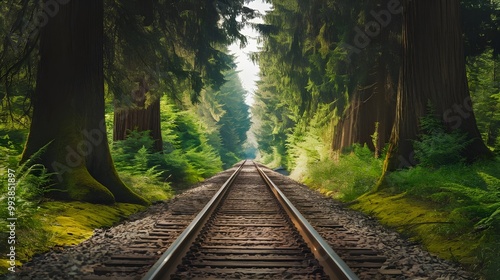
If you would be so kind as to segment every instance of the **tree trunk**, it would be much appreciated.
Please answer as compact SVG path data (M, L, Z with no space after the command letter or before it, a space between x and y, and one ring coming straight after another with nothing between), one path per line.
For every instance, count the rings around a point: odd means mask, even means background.
M394 117L392 113L395 107L395 91L393 88L393 83L385 64L379 63L374 84L364 89L356 89L350 101L349 107L337 124L335 130L333 150L340 151L355 144L367 145L377 156L389 139ZM376 140L371 138L376 129L378 135Z
M159 96L149 105L146 104L146 94L148 93L149 89L145 78L141 78L139 85L139 90L134 91L132 95L135 107L131 108L118 106L115 105L113 138L114 141L125 140L129 131L135 130L140 131L149 131L150 135L154 141L153 146L153 151L158 152L163 152L161 129L160 102Z
M456 0L422 0L416 1L404 0L402 40L402 62L399 87L397 95L396 114L387 156L384 166L384 172L415 165L412 141L418 139L420 118L426 114L426 106L430 100L448 131L459 129L467 133L471 142L465 150L463 154L469 162L491 153L482 141L472 109L465 69L465 62L463 40L460 28L461 24L459 13L460 1Z
M52 172L58 172L54 177L57 191L51 192L52 196L61 199L69 199L100 203L126 202L143 204L147 202L132 191L119 179L112 161L107 140L104 119L103 43L103 0L73 0L64 5L59 5L59 12L53 17L49 19L47 25L41 30L40 49L40 66L38 72L34 103L33 119L22 159L25 161L42 147L49 143L48 147L39 160Z

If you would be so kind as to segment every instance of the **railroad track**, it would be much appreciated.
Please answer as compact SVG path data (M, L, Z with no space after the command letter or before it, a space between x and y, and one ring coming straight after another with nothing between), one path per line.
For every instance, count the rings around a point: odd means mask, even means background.
M284 178L268 169L250 162L243 163L224 172L204 190L195 192L188 202L173 204L164 215L160 215L152 230L136 233L138 237L132 244L125 247L118 253L111 254L108 260L93 268L94 274L86 276L81 280L118 279L122 280L153 279L294 279L358 279L357 274L362 275L364 279L372 279L376 274L380 280L380 270L386 258L374 250L357 246L356 234L352 234L332 218L335 214L316 207L318 199L307 198L296 192L297 188L289 185ZM382 277L387 280L392 275L401 275L396 270L385 270ZM330 246L335 248L335 253Z
M250 279L254 278L283 279L359 279L354 274L287 199L281 192L257 166L250 162L244 162L199 214L196 218L142 279L205 279L209 278L234 279Z

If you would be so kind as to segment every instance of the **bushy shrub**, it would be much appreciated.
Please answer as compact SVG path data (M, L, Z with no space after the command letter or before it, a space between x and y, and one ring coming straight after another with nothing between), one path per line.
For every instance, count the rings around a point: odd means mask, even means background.
M175 135L170 135L164 139L173 140L173 143L164 143L165 150L162 153L158 152L153 152L153 140L150 136L148 131L139 132L137 131L131 131L125 140L114 142L112 146L112 155L116 166L122 176L126 173L133 175L143 176L147 170L151 170L156 176L158 180L171 182L181 185L186 185L198 182L219 172L222 168L222 163L219 155L209 146L194 126L189 128L190 133L186 134L184 129L179 132L186 138L198 138L190 142L198 143L196 146L186 147L177 143ZM169 133L175 133L173 130Z
M188 160L198 171L200 177L205 178L212 176L222 169L222 162L220 158L217 153L208 147L203 148L205 149L192 148L186 151L185 155Z
M328 193L334 197L346 201L351 201L363 194L371 190L375 185L381 173L382 167L382 160L376 159L367 146L355 145L346 149L346 153L341 155L339 160L326 159L308 165L306 175L304 179L305 183L312 187L317 188L324 192Z
M237 155L232 152L227 152L221 155L221 159L223 163L223 168L226 169L230 168L232 166L241 160Z
M137 153L144 147L146 154L152 154L152 149L154 141L149 134L149 131L144 131L140 132L136 130L128 132L126 139L118 141L113 142L112 146L113 158L117 167L122 168L126 168L135 158Z

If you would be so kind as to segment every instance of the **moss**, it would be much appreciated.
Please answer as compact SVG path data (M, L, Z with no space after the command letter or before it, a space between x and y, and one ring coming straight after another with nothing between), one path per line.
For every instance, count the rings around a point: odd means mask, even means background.
M112 193L104 186L92 177L88 171L85 167L81 167L68 172L65 178L67 193L69 199L74 200L95 203L111 204L115 202L115 199Z
M149 205L149 202L137 194L125 185L119 178L114 170L108 178L101 180L96 180L89 172L87 168L81 166L68 172L63 175L65 185L57 190L53 191L50 195L52 198L66 200L73 200L93 203L108 204L112 204L116 202L133 203L143 205Z
M55 202L44 203L36 217L44 222L44 229L52 235L51 239L47 241L51 244L61 246L75 245L91 237L95 228L105 227L109 227L118 222L127 216L144 208L135 204L117 204L110 206L80 202L71 202L67 203Z
M103 183L107 188L114 196L117 202L126 203L130 203L144 205L149 205L150 203L131 189L119 178L118 174L114 168L112 168L107 172L103 172L102 177L97 180Z
M172 198L174 194L169 184L164 182L161 182L152 178L146 174L142 175L143 176L135 175L135 176L124 172L120 172L120 177L126 185L132 187L134 191L142 197L153 203L159 201L166 200Z
M24 229L17 232L19 245L16 248L19 264L23 263L29 260L33 255L45 252L55 247L60 247L76 245L91 237L95 228L110 227L132 214L144 209L143 205L119 203L112 205L93 204L84 202L65 202L53 201L43 203L35 214L33 218L40 223L40 227L35 231ZM0 259L1 269L0 274L8 271L2 268L7 264L7 259Z
M449 215L447 212L435 210L435 207L431 203L421 202L409 199L404 193L395 195L382 191L372 194L368 194L359 198L356 203L351 206L352 208L369 214L379 219L381 223L396 229L401 233L422 244L426 249L442 258L460 262L464 264L472 264L474 261L474 252L479 244L479 236L470 233L456 234L453 237L445 233L448 231L453 231L454 224L450 222Z

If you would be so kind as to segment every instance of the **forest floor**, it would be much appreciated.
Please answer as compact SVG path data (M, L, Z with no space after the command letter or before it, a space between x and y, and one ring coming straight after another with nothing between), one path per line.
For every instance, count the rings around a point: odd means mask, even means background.
M411 240L417 242L429 251L437 255L442 258L461 263L470 267L477 261L474 256L474 251L479 247L478 237L473 234L463 236L459 235L454 237L443 234L444 228L453 224L449 220L448 216L446 212L437 210L427 203L413 200L405 196L405 194L394 194L384 191L364 196L358 199L350 208L366 213L376 218L383 224L396 229Z
M29 221L30 225L23 227L16 231L16 239L18 243L15 248L17 265L21 265L29 260L35 255L59 248L63 248L76 245L84 241L92 236L96 228L108 228L117 224L133 214L145 209L142 205L118 203L114 205L105 205L77 202L48 201L39 205L35 215ZM0 260L0 274L6 273L8 268L8 261L4 254Z
M342 197L344 201L350 200L350 207L378 219L380 223L396 230L413 241L417 242L432 253L441 257L464 265L483 279L494 279L498 275L500 239L498 232L498 217L495 213L500 201L498 191L500 180L496 171L500 167L498 161L477 164L473 166L457 166L436 170L415 169L397 173L388 178L388 186L377 193L359 193L353 189L362 184L375 184L377 177L374 170L378 168L378 162L365 159L360 154L351 156L337 166L330 164L316 164L316 168L329 167L328 175L330 179L320 178L324 184L320 189L310 177L302 178L326 196L335 197ZM118 204L112 206L100 205L78 202L66 202L46 201L39 205L29 224L17 232L17 239L23 241L16 249L18 265L43 252L71 247L91 237L97 228L108 228L145 209L142 205ZM7 271L7 260L1 259L1 272ZM334 168L340 168L341 172L350 172L348 176L334 173L340 171ZM331 186L343 186L345 190L335 189Z
M342 155L339 161L328 160L311 163L301 170L293 170L291 177L300 181L326 195L350 204L352 208L377 218L381 223L397 230L404 235L418 242L431 252L442 257L464 265L484 279L495 279L500 272L500 193L500 159L480 162L470 165L459 164L432 169L418 167L403 171L394 172L387 176L384 188L376 193L369 193L379 180L383 160L374 158L370 150L354 149L350 154ZM127 204L117 204L113 206L96 205L77 202L60 202L43 200L41 204L38 197L33 198L32 189L22 186L20 190L17 207L20 215L16 227L16 237L19 242L16 246L16 258L18 265L27 261L35 255L53 248L62 248L75 245L90 237L96 228L108 228L144 208L140 206ZM138 175L126 170L119 174L127 184L150 201L168 200L173 194L168 184L159 184L153 175L146 173ZM22 146L6 148L11 144L1 146L1 151L15 160L17 155L22 151ZM7 143L23 143L15 138L22 138L22 133L12 135L12 139L0 139ZM8 263L3 255L0 261L0 273L7 271ZM8 248L7 242L1 242L0 251L7 252ZM7 207L2 204L0 216L6 216ZM7 233L1 232L0 236L2 240L7 240ZM5 166L15 166L15 162L5 162ZM36 178L38 183L43 183L40 178ZM5 219L0 224L4 228Z

